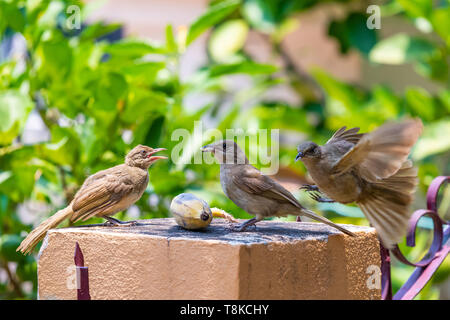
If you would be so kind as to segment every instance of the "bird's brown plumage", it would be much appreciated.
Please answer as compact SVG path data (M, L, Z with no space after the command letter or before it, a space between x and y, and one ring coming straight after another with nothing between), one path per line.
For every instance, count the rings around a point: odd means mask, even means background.
M129 152L126 157L125 163L96 173L87 178L69 205L44 221L25 238L17 249L25 254L30 253L37 243L43 239L48 230L55 227L68 218L72 221L86 220L94 216L103 217L108 217L128 208L141 197L147 186L148 182L148 167L157 160L167 158L162 156L151 156L155 153L164 149L155 149L142 145L138 145Z
M225 140L203 147L203 151L214 153L220 164L220 178L223 191L235 204L256 217L244 223L237 230L243 230L250 225L267 217L275 216L300 215L306 216L329 225L349 235L355 235L343 227L333 223L327 219L318 215L302 206L291 193L274 180L269 177L264 175L257 169L250 164L244 153L234 141Z
M311 142L306 142L299 145L297 158L301 158L318 188L333 200L342 203L356 202L379 234L381 240L385 246L391 248L404 236L410 215L409 208L417 183L417 171L407 157L422 131L422 122L418 119L410 119L397 123L387 123L371 133L361 134L358 127L346 130L346 127L340 128L324 146L316 146L314 152L310 152Z

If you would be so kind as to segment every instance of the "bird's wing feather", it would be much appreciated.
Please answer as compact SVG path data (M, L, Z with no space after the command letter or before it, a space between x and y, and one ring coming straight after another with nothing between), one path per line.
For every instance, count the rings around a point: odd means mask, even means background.
M355 144L357 144L359 141L364 135L363 133L358 133L360 128L356 127L346 130L346 126L343 126L334 133L332 137L328 140L326 144L331 144L342 140Z
M260 195L269 198L275 199L279 201L285 201L290 203L299 208L303 208L293 195L287 190L275 181L269 177L264 175L258 170L252 166L248 166L241 174L237 175L233 175L233 180L234 184L240 187L241 189L250 194Z
M372 132L363 136L356 145L345 154L334 166L333 171L337 174L341 174L354 169L365 179L371 182L386 178L396 173L401 167L407 158L411 148L417 140L422 130L422 122L417 119L411 119L398 123L389 123L384 125Z
M125 170L116 169L114 170L107 169L96 174L87 179L73 200L72 207L74 213L72 217L72 221L76 221L81 219L85 220L93 216L106 211L119 202L127 195L133 191L134 186L133 182Z

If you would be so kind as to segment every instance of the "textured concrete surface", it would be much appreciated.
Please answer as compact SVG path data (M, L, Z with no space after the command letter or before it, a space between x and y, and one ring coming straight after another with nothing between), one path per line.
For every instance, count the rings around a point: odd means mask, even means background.
M230 231L228 223L216 218L205 231L187 231L178 226L172 218L162 219L142 220L139 226L110 227L95 225L50 230L41 248L38 265L39 299L76 299L75 275L73 258L76 240L80 244L89 273L90 292L92 299L380 299L380 290L367 285L369 277L374 273L366 273L371 265L380 266L379 244L373 228L346 225L350 230L357 233L357 237L349 237L324 224L268 221L259 222L256 227L240 233Z

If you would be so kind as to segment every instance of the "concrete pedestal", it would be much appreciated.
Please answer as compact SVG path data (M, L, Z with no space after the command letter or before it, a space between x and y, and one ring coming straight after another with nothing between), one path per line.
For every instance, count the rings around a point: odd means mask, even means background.
M380 299L379 276L380 257L378 240L374 228L346 225L348 229L356 233L358 237L350 237L324 224L308 223L263 221L245 232L231 232L226 221L215 219L205 231L187 231L178 226L172 218L143 220L136 226L109 227L94 225L49 230L41 249L38 264L39 299L76 299L77 293L75 282L74 251L76 242L80 244L89 273L90 296L94 299Z

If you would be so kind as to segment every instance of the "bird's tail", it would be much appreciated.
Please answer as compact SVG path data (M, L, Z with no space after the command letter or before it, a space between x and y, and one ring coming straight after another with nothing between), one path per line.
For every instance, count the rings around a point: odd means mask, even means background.
M392 248L396 244L405 236L409 219L411 215L409 206L413 199L413 193L415 192L418 181L417 176L417 169L413 167L412 162L408 160L403 163L401 168L393 175L387 178L371 184L369 194L363 199L358 201L357 203L371 224L376 230L384 246L388 248Z
M333 227L350 236L354 236L356 235L352 232L336 224L324 217L318 215L312 211L305 208L302 208L301 211L301 215L303 215L315 220L319 221Z
M29 254L33 249L45 236L48 230L57 226L68 217L73 214L72 206L70 205L65 208L59 211L41 223L38 227L31 231L16 250L21 252L24 254Z

